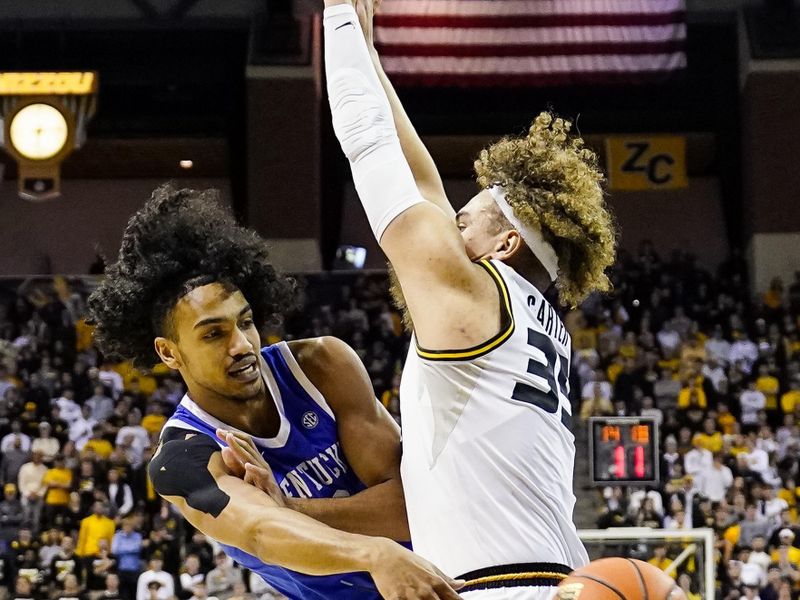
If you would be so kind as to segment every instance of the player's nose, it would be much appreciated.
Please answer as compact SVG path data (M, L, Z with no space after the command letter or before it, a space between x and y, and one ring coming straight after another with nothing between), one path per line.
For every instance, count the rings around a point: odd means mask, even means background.
M229 354L232 356L240 356L253 353L253 349L252 345L242 330L237 327L230 339L229 346Z

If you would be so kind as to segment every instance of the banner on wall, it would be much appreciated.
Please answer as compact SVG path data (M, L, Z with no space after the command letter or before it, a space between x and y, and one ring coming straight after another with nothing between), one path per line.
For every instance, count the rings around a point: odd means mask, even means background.
M682 136L614 136L606 139L606 166L611 190L626 191L676 189L687 187L688 181L686 163L686 138Z

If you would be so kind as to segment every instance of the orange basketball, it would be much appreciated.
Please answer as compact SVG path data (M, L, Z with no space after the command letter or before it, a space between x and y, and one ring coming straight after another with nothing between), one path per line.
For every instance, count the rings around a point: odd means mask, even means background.
M655 566L639 560L615 557L596 560L584 567L573 571L558 587L554 600L686 600L686 596L673 579Z

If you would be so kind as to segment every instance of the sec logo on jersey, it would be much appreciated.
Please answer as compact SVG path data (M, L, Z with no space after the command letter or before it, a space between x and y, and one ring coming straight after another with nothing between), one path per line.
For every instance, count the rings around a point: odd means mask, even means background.
M318 415L314 411L309 411L303 414L302 421L303 426L307 429L313 429L318 425L319 421Z

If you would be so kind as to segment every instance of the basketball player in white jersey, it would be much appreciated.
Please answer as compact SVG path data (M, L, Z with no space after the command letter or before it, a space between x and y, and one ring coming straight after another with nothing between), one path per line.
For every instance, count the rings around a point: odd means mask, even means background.
M563 304L574 306L590 293L610 288L604 271L615 261L615 231L604 201L595 155L569 134L571 124L541 113L523 139L504 139L482 152L475 166L481 190L457 215L449 203L434 163L415 132L381 67L371 42L372 0L327 0L324 19L327 83L335 131L352 169L355 185L374 233L394 269L414 331L413 344L404 369L400 395L403 430L402 477L414 550L451 576L468 580L460 592L465 598L550 599L561 578L589 561L572 522L574 445L568 390L571 339L553 306L542 295L554 283Z

